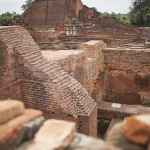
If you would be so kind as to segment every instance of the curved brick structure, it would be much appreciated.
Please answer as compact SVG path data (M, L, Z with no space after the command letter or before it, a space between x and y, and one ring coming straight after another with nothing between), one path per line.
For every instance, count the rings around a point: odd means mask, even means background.
M38 45L34 41L26 30L22 27L12 26L14 27L0 27L0 52L1 54L0 79L1 84L0 89L0 99L15 98L23 101L27 107L30 107L42 110L44 114L47 118L53 118L74 121L77 123L77 131L87 134L91 135L96 136L97 132L97 107L94 101L80 83L67 74L61 67L55 64L50 64L43 56Z

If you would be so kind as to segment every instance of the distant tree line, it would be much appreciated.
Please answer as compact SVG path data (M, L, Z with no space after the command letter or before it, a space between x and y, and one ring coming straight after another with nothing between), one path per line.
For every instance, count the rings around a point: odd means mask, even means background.
M113 12L109 14L108 12L105 12L101 14L104 16L109 17L113 19L115 19L122 22L126 24L131 24L128 14L121 14L119 13L117 14Z
M20 15L15 13L17 12L9 13L11 12L7 12L0 15L0 26L11 26L13 21L13 17L18 15ZM27 0L24 2L26 3L22 5L21 9L24 11L31 5L34 0Z
M17 15L16 12L10 13L11 12L7 12L0 15L0 26L8 26L12 25L13 17Z

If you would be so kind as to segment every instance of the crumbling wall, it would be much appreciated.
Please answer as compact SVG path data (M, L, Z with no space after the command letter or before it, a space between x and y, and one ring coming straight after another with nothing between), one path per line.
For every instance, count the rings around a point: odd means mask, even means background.
M31 35L36 43L43 43L52 42L58 39L58 36L56 32L54 31L49 30L47 31L48 30L43 31L29 30L30 35Z
M103 55L102 50L108 46L102 41L93 41L95 40L84 43L80 46L80 50L81 49L85 50L86 53L88 58L87 63L87 68L88 86L88 91L92 96L95 100L96 101L100 101L102 100L103 90L103 78L104 68Z
M22 100L25 104L25 106L42 110L46 118L53 118L67 120L76 122L77 131L83 132L86 134L91 134L92 136L96 136L97 130L97 116L92 114L97 111L96 105L91 97L80 83L74 79L69 75L58 65L53 63L49 63L43 56L38 46L31 37L29 33L22 27L13 26L11 27L0 27L0 38L3 43L7 44L8 53L12 52L16 54L17 58L18 69L17 69L19 76L19 80L21 84L21 88ZM80 116L88 121L86 125L83 121L79 126ZM82 127L83 126L89 129L85 133ZM93 120L96 122L89 123L91 122L87 120ZM10 74L8 78L11 78ZM0 96L4 94L0 93Z
M69 50L49 51L42 51L43 54L45 58L46 58L50 61L54 61L55 62L59 65L67 72L74 77L77 81L83 85L85 89L89 92L96 101L100 101L103 90L103 83L102 85L103 79L104 66L103 63L103 56L102 49L106 48L106 44L102 41L96 40L95 41L91 41L84 43L81 45L80 45L79 49L75 50ZM100 75L101 77L101 78L99 77Z
M44 1L39 0L35 0L32 4L22 15L23 20L24 24L28 26L29 27L36 27L40 28L40 27L44 28L51 27L56 27L60 26L66 22L71 18L73 17L78 18L79 16L79 10L81 10L83 6L82 7L82 2L79 0L42 0Z
M31 6L24 12L22 16L24 21L24 24L30 27L34 27L47 26L55 26L65 22L65 0L57 1L59 0L50 0L46 1L46 0L41 1L39 0L35 0Z
M76 50L77 54L74 54L70 55L67 57L57 60L56 63L60 65L63 69L71 75L80 83L88 90L89 86L88 81L88 75L87 71L88 73L87 66L87 56L85 52Z
M104 57L105 72L104 75L104 100L107 101L122 103L129 104L142 104L150 103L150 73L150 51L145 49L141 49L137 50L133 49L105 49L104 51L103 49Z
M124 23L119 21L115 19L113 19L109 17L103 16L103 19L102 17L101 22L104 22L109 24L116 28L118 28L118 30L119 30L123 33L127 33L132 34L139 33L139 29L135 27L125 24Z
M66 0L65 3L65 22L67 22L70 18L71 20L73 16L74 17L78 19L79 17L79 12L83 7L82 2L79 0Z
M113 38L120 39L140 39L140 35L134 34L112 34L108 33L94 32L89 32L86 34L86 38L87 37L102 38L107 39Z
M13 97L19 99L21 99L21 88L19 79L19 75L17 69L18 71L18 65L16 60L17 58L15 52L15 48L13 47L8 47L8 44L3 42L4 41L0 40L0 94L0 99L7 99ZM4 38L2 33L0 31L0 35Z

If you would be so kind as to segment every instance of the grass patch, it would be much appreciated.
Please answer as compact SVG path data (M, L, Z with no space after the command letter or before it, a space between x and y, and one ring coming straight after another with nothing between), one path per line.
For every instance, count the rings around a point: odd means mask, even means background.
M92 58L96 60L100 58L100 56L104 55L102 54L104 53L100 52L95 56Z

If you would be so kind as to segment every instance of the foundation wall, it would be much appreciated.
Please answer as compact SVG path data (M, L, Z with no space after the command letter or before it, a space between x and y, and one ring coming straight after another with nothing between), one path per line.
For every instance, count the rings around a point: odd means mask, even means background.
M15 52L15 48L13 51L13 47L9 47L8 49L8 45L0 40L0 99L9 99L14 98L20 100L21 100L21 88L19 80L18 68L17 59ZM1 35L1 31L0 33Z
M79 129L82 130L82 133L87 133L87 131L89 135L94 135L92 136L97 137L97 105L95 104L94 108L95 108L88 116L82 115L79 116Z
M150 59L150 51L148 50L135 50L113 49L105 49L104 51L103 49L104 57L104 63L105 67L104 78L104 98L103 96L104 101L108 101L120 103L131 104L145 104L150 103L149 101L150 95Z
M102 38L109 39L109 38L124 39L140 39L140 35L134 34L115 34L101 33L89 33L85 36L87 37Z
M30 35L31 35L36 43L48 42L52 42L58 39L57 34L55 31L33 31L29 30Z

